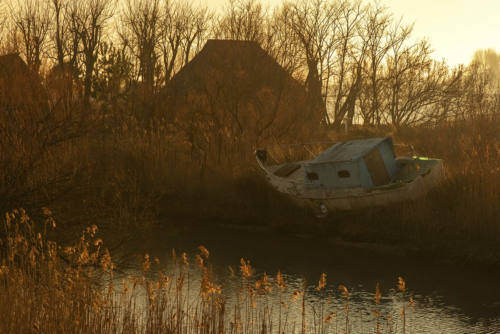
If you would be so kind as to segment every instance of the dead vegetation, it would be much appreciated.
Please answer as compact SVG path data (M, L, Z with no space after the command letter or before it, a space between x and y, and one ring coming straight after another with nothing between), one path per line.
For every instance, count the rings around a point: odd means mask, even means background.
M0 329L2 333L181 333L355 333L365 328L356 310L350 309L350 293L344 285L339 287L339 294L327 295L323 291L327 284L326 274L321 276L315 292L321 296L321 308L308 302L308 285L304 279L301 290L292 291L279 271L275 279L264 274L257 276L249 261L241 260L240 271L231 270L232 289L222 286L214 277L208 250L200 245L196 263L189 263L185 253L178 256L174 251L169 270L155 272L160 260L144 255L140 260L141 270L135 275L119 279L115 277L116 267L95 225L85 229L69 246L61 247L50 238L51 234L58 228L52 218L35 222L22 210L7 214L4 227L7 235L2 252L2 262L0 268ZM389 309L401 310L401 316L381 313L380 294L377 284L372 317L377 319L376 333L403 333L411 327L413 300L406 295L406 282L399 277L397 298L390 303ZM190 270L202 272L200 281L193 280ZM37 224L43 225L38 233Z
M7 213L0 235L0 332L162 333L349 332L356 315L349 308L349 290L339 286L343 309L331 309L329 296L324 296L319 309L308 308L306 287L287 292L283 278L254 277L250 263L242 261L236 306L229 309L223 289L214 279L205 249L196 262L205 277L195 288L184 270L187 260L181 256L171 273L159 273L155 278L131 277L118 284L114 281L112 255L135 235L156 222L196 221L266 226L282 231L341 236L345 240L402 245L408 255L455 260L462 265L482 263L499 266L500 130L498 76L485 60L454 68L432 59L428 41L409 42L412 27L403 27L383 8L366 6L356 1L297 1L272 10L252 1L230 1L220 16L186 2L152 0L127 2L122 8L113 0L72 1L16 0L0 8L0 14L11 12L11 18L0 17L0 51L8 56L0 56L0 212ZM397 142L413 145L420 155L444 159L447 176L443 183L419 202L361 212L337 214L319 222L298 211L266 185L251 154L256 147L290 142L337 141L390 135ZM208 66L201 51L208 38L229 38L244 43L243 53L228 45ZM392 316L379 312L380 295L377 289L373 315L377 322L376 332L394 332ZM403 301L403 327L413 302L405 294L405 283L401 278L398 287ZM347 135L338 129L344 116L355 120ZM250 63L248 51L262 54L262 62ZM145 256L141 263L145 271L154 268L154 261ZM279 293L279 305L270 305L265 295ZM298 305L299 315L291 317L290 305ZM326 278L322 277L317 288L321 294ZM204 65L190 70L199 61Z
M91 220L98 226L112 251L131 238L134 233L160 220L177 219L264 225L290 232L330 233L348 240L404 244L414 254L440 254L446 258L456 257L460 263L484 262L498 264L499 221L498 206L500 137L498 75L488 61L496 57L479 57L469 65L450 68L446 63L433 61L429 41L411 42L411 26L405 27L393 19L387 8L365 5L356 1L296 1L275 9L267 8L252 0L229 1L223 13L215 14L189 3L165 1L127 1L124 7L111 0L76 1L18 0L2 4L1 14L10 12L13 17L0 17L0 49L5 55L0 62L0 212L10 212L23 207L35 217L44 217L45 207L62 228L53 237L62 247L72 242ZM445 159L447 179L424 200L395 207L332 216L329 220L319 223L305 218L271 190L257 171L252 152L258 146L292 142L333 141L391 135L394 141L413 145L421 155ZM355 121L346 137L338 128L345 115ZM203 49L209 38L224 38L238 41L212 41Z

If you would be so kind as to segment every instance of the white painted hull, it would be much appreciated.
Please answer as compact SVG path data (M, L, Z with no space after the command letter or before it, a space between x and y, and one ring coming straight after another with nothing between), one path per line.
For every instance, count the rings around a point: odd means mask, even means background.
M303 166L286 178L276 177L273 173L283 165L265 166L261 165L265 172L269 183L278 191L285 195L298 207L306 210L310 210L314 211L320 203L324 204L330 212L359 210L374 207L390 206L402 202L414 201L426 195L428 191L438 184L444 175L443 162L437 159L438 163L431 167L422 175L416 176L411 182L399 183L394 183L388 186L384 186L372 188L365 188L358 185L350 188L326 189L317 188L313 189L307 188L303 181L304 175L304 171Z
M320 203L324 204L330 212L341 211L348 211L364 209L375 207L390 206L399 203L413 201L425 196L433 187L437 185L444 175L444 170L442 162L431 168L427 175L418 177L410 183L401 184L395 185L395 189L387 189L381 190L377 189L371 190L351 190L351 194L347 191L342 191L342 195L338 197L322 197L310 198L294 196L287 192L283 192L296 206L308 210L314 211Z

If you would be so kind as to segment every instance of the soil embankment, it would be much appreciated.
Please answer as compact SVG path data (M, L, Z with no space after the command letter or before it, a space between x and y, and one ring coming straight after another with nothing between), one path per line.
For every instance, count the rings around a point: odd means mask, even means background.
M419 221L420 215L412 216L409 210L416 212L423 210L426 202L439 195L437 191L430 194L426 201L419 203L408 203L390 208L378 208L361 212L352 212L330 213L326 219L317 219L312 212L308 212L289 207L287 212L282 209L275 212L267 212L257 209L251 214L247 211L240 211L229 206L222 208L204 203L187 205L177 202L174 209L169 212L164 221L173 222L175 226L189 226L206 225L244 232L248 231L266 234L277 234L319 239L318 242L325 242L375 252L388 257L393 257L424 260L466 268L480 267L493 270L500 270L500 243L472 236L467 239L446 228L446 220L442 222L442 226L434 231L428 229L438 227L439 219L430 217L427 222Z

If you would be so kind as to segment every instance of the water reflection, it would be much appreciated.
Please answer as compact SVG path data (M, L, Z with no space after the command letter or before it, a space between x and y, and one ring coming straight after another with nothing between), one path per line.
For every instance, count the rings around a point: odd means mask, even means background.
M287 307L288 323L296 322L297 332L300 328L301 316L301 302L293 303L291 299L294 291L303 289L303 278L308 281L306 296L308 317L313 317L315 313L321 318L333 312L338 315L333 320L339 322L338 329L345 325L345 299L341 297L338 285L345 285L351 294L349 303L350 327L353 332L373 332L376 328L376 318L374 314L375 285L379 283L382 296L379 308L384 330L391 328L396 332L401 332L402 326L401 310L403 306L402 293L397 290L398 277L403 277L407 283L406 306L410 297L415 301L415 307L406 308L407 332L420 333L489 333L500 332L500 290L498 277L490 274L464 271L460 269L390 257L367 251L333 245L314 238L303 238L274 234L254 233L214 228L188 229L173 236L168 236L168 230L159 228L147 236L149 255L159 258L161 270L172 270L172 247L179 253L186 252L191 265L186 267L192 286L199 286L203 274L195 268L196 256L199 252L198 246L203 245L210 251L210 263L213 267L215 280L223 286L229 307L235 304L238 292L245 284L238 272L241 258L248 259L255 270L254 278L260 278L264 272L274 280L279 269L287 282L288 289L282 298ZM257 301L270 304L270 312L274 318L280 308L280 294L274 291L272 295ZM316 291L321 273L326 273L327 285L322 291ZM231 278L230 266L238 273L237 278ZM329 293L332 297L331 304L327 303Z

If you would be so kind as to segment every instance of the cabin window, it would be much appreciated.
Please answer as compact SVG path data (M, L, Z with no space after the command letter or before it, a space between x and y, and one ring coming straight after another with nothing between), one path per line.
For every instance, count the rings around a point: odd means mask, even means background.
M339 178L350 178L350 174L349 171L345 170L340 170L342 171L338 171L338 174Z
M308 173L310 172L307 173L307 178L312 181L317 180L319 180L319 177L317 173L315 172Z

